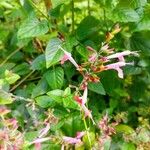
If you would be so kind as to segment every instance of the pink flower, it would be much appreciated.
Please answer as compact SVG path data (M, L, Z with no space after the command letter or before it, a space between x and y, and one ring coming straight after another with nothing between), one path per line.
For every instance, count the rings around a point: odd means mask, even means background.
M117 71L118 72L118 76L121 78L123 78L123 70L120 68L127 65L133 65L133 63L132 63L118 62L116 63L109 64L105 66L105 70L108 70L113 69Z
M77 68L79 68L79 66L76 62L71 55L72 54L66 51L61 47L59 47L64 53L64 55L62 59L61 60L61 64L65 64L63 63L68 60Z
M46 135L48 132L50 128L50 124L48 123L46 123L46 127L42 129L39 133L40 134L39 137L40 138Z
M109 48L109 45L104 43L102 43L101 51L105 52L109 54L113 53L114 48Z
M96 49L95 51L92 47L88 46L86 48L91 52L93 53L90 55L88 60L91 62L95 62L98 56L97 51L96 53Z
M81 139L85 134L85 132L83 131L81 132L77 132L76 134L76 138Z
M133 52L128 50L121 52L110 55L106 57L108 60L111 59L118 58L120 62L121 61L122 63L122 61L125 62L124 57L125 56L130 55L139 56L137 52Z
M63 139L63 141L69 144L76 144L81 142L81 138L84 136L85 132L77 132L76 137L73 138L73 137L64 136Z
M81 140L79 139L65 136L63 138L64 142L68 143L69 144L76 144L81 142Z
M1 106L0 107L0 116L6 115L7 113L12 112L6 108L7 107Z
M32 144L41 143L47 141L51 139L50 137L47 137L43 138L38 138L28 144Z
M41 150L42 146L41 143L35 143L35 150Z
M90 55L88 60L91 62L95 62L97 58L97 53L92 53L94 54Z
M88 90L87 85L84 90L83 95L82 97L76 96L74 98L81 107L84 112L85 117L89 117L92 121L94 125L95 123L92 116L91 111L87 108L85 104L86 104L87 100Z

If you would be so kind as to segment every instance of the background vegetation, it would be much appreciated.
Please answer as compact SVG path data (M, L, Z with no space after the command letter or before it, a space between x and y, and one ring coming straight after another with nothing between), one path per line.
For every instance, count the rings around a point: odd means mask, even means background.
M97 124L107 114L109 118L109 125L113 122L120 122L115 128L116 133L101 146L105 149L119 150L149 150L150 148L150 85L150 0L1 0L0 3L0 106L1 125L0 136L0 149L8 149L15 146L19 149L31 150L35 148L32 142L39 136L39 131L44 127L48 121L51 125L46 137L52 138L42 143L42 149L58 150L61 149L63 136L75 137L76 132L84 130L88 132L88 138L86 134L82 139L83 143L79 145L66 144L66 149L72 148L77 149L100 149L98 138L101 135L97 125L93 125L87 117L86 120L86 127L80 114L80 111L73 97L75 89L71 86L77 86L82 81L82 77L75 68L69 61L62 65L60 63L63 53L58 47L59 44L66 50L70 52L76 61L80 64L88 61L88 51L85 46L90 46L98 51L104 42L109 43L109 46L116 52L127 50L138 51L140 57L128 57L127 61L134 61L135 66L127 66L123 68L125 76L124 79L119 79L116 72L111 70L99 73L100 83L96 84L91 83L88 87L89 91L88 96L88 106L92 113L94 119ZM114 28L118 23L122 31L115 35L109 35ZM9 136L6 141L2 135ZM112 40L107 41L108 37Z

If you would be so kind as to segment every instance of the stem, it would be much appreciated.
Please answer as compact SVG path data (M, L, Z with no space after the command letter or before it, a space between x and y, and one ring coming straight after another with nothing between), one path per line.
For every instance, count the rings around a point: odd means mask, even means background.
M75 24L74 19L74 0L71 0L71 4L72 14L72 33L74 33L74 22Z
M88 15L91 15L90 8L90 0L88 0Z
M10 92L14 91L17 87L21 85L27 78L33 74L34 70L32 71L26 76L17 84L10 89Z
M106 19L106 12L104 7L103 12L104 16L104 20L106 27L107 33L108 31L108 25Z
M90 146L90 150L91 148L91 141L90 136L88 130L87 124L85 118L83 118L84 124L86 131L88 139Z
M22 49L22 47L21 47L17 49L11 53L11 54L7 56L5 60L0 64L0 67L4 65L13 55Z

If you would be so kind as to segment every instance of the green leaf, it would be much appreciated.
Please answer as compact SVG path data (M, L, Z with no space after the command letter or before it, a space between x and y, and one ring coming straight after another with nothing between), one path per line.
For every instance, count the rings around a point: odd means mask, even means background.
M10 104L14 101L13 100L10 94L0 89L0 105Z
M120 124L115 127L117 132L121 132L125 134L130 134L134 132L134 131L130 126L122 124Z
M140 18L139 17L138 13L133 9L127 8L129 9L125 8L116 8L118 9L114 9L113 12L111 12L110 16L107 17L115 22L126 22L124 23L131 22L135 22L139 21Z
M52 0L52 4L53 8L57 7L58 5L63 4L67 2L71 2L68 0Z
M25 19L25 21L20 27L18 31L18 38L20 39L34 37L38 36L43 35L48 32L49 29L47 20L45 20L39 21L33 14L29 16L29 19L28 17L26 21Z
M42 78L38 83L36 87L34 89L32 93L32 96L30 97L35 98L37 96L41 95L46 93L48 89L48 85L46 79L44 78Z
M51 98L53 99L58 103L62 103L62 99L63 97L64 91L57 89L50 91L46 94Z
M105 95L106 93L104 88L103 87L102 83L98 82L99 83L89 83L88 86L89 90L90 90L98 94Z
M79 40L82 40L87 38L92 35L96 34L100 27L99 22L95 17L91 16L88 16L82 20L77 29L76 33Z
M40 97L36 97L35 99L37 103L40 107L46 108L50 107L54 107L55 103L55 101L48 96L38 96Z
M83 141L85 143L85 146L88 149L90 147L90 144L91 146L94 144L95 141L95 133L94 132L89 132L89 138L88 135L86 134L83 136ZM89 139L90 139L90 142L89 142ZM91 143L90 142L91 142Z
M104 150L110 150L111 144L111 139L107 139L104 143Z
M150 17L144 17L139 23L138 21L136 28L132 31L136 32L143 31L145 30L146 31L150 30Z
M48 83L52 90L53 89L61 89L61 88L63 85L64 76L64 72L62 68L61 67L57 67L57 68L52 69L54 70L49 70L49 71L44 74L46 75L44 75Z
M79 109L78 105L74 99L73 100L73 95L67 95L69 96L64 96L63 99L63 104L65 108L78 109Z
M136 148L133 143L123 143L121 147L121 150L136 150Z
M142 51L142 53L148 56L150 56L150 33L148 30L147 32L135 33L134 33L130 39L130 45L133 50L138 50Z
M31 71L30 68L29 64L24 62L25 63L19 64L12 69L12 71L18 74L19 75L23 75L27 74Z
M41 55L40 55L36 58L34 59L31 65L31 69L36 70L43 70L41 69L46 68L46 66L45 55L43 54Z
M20 80L20 76L19 75L7 70L5 72L5 80L10 84L12 84L15 83L19 78Z
M60 61L62 56L63 56L63 52L59 49L60 44L61 46L61 41L59 39L55 38L54 38L50 40L46 48L45 54L46 62L46 67L48 68L53 65Z

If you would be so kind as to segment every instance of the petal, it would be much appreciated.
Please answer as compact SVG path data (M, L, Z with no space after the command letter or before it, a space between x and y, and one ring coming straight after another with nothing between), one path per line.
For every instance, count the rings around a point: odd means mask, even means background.
M31 142L30 143L30 144L41 143L51 139L50 137L45 137L47 138L38 138Z
M65 136L63 138L64 142L71 144L75 144L81 142L81 140L79 139Z
M59 48L63 51L66 56L64 56L68 58L67 59L77 68L79 68L79 66L76 62L71 55L72 54L66 51L61 47Z
M41 143L35 143L35 150L41 150Z
M89 88L85 87L84 92L82 98L82 105L84 105L87 101L88 89Z
M85 134L85 132L83 131L81 132L77 132L76 138L79 139L81 139Z
M116 68L116 69L118 72L118 76L119 78L123 78L123 70L120 68Z
M46 127L42 129L39 133L40 134L39 137L40 138L47 134L50 128L50 124L48 122L46 126Z
M65 64L63 63L68 60L68 56L66 55L65 54L61 60L61 64Z

